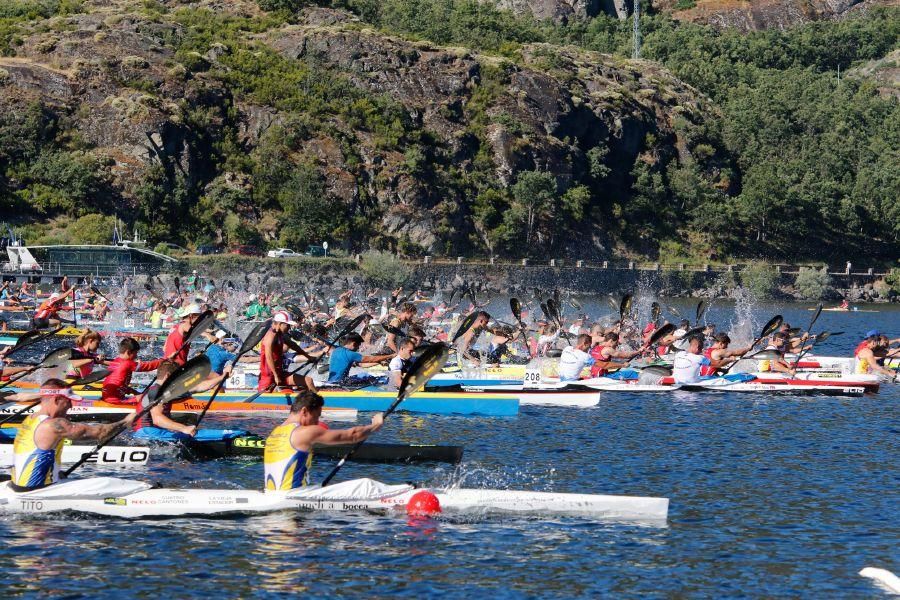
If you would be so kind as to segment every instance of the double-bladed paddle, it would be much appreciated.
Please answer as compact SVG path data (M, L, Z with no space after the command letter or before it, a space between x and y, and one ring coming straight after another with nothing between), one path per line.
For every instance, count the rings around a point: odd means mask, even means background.
M633 299L633 295L630 293L626 293L622 298L619 307L620 320L624 320L626 315L630 313L632 305Z
M510 300L510 305L512 313L518 323L524 346L531 356L531 350L527 339L526 328L522 320L521 313L522 309L520 301L513 296Z
M707 307L704 300L700 300L697 305L695 313L695 325L699 325L705 313Z
M235 364L248 352L258 344L266 334L271 326L272 320L270 319L255 326L245 339L240 348L234 360ZM199 415L195 425L199 428L200 423L211 406L219 392L224 386L225 380L223 379L216 387Z
M170 401L188 393L205 380L211 370L210 362L206 355L201 354L189 360L173 372L160 386L153 401L136 414L132 422L139 420L156 406L162 403ZM120 422L118 427L104 440L100 442L90 451L82 455L78 461L61 474L63 478L68 477L76 469L87 461L89 457L104 447L118 435L127 428L124 422Z
M39 330L31 330L20 336L10 352L6 354L5 358L9 357L13 354L36 344L61 331L64 327L59 327L48 332L42 332Z
M13 376L7 381L0 384L0 389L4 388L21 379L31 373L39 369L48 368L52 368L64 364L72 358L72 349L67 347L55 349L49 352L40 362L24 371Z
M458 339L471 329L478 317L479 311L475 310L464 318L462 322L461 322L451 340L450 345L453 346Z
M801 339L801 341L804 337L809 340L810 333L813 326L819 317L823 309L823 305L821 302L817 307L817 308L810 320L810 322L804 335ZM797 359L793 362L792 368L796 370L796 368L801 356L805 353L802 347L802 340L801 342L801 351L798 355ZM789 344L789 350L790 348L790 342Z
M449 348L442 342L428 347L415 359L402 379L399 388L397 398L383 414L384 419L396 410L402 401L424 387L427 382L438 372L442 369L449 356ZM325 478L322 483L322 487L327 486L341 468L366 441L362 440L354 445Z

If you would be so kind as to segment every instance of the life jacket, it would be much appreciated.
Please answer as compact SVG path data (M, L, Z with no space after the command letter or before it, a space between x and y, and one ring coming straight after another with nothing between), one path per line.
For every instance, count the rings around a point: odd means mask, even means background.
M700 367L700 376L710 376L715 375L716 368L711 365L705 365ZM711 347L704 350L703 355L712 362L713 359L711 355L713 348Z

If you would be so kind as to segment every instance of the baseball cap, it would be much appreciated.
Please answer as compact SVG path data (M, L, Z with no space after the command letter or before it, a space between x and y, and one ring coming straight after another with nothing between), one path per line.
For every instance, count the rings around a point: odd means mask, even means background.
M60 294L57 292L53 292L49 297L50 300L54 300L60 298Z
M228 335L226 331L222 329L220 329L215 333L215 337L219 339L220 340L224 340L227 336Z
M879 330L874 329L868 331L865 336L866 337L880 336L881 334Z
M286 311L277 311L273 316L273 323L285 323L294 326L298 325L297 324Z
M203 313L203 312L199 304L195 303L191 303L182 309L180 313L182 319L191 315L198 315Z

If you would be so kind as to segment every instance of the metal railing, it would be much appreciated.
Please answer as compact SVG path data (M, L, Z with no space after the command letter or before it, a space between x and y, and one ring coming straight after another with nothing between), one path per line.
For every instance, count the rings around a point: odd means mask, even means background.
M4 268L2 272L9 275L54 276L86 277L91 276L102 277L125 276L143 274L157 274L162 272L167 265L154 263L106 264L89 264L75 263L43 262L40 270L30 270L22 271Z

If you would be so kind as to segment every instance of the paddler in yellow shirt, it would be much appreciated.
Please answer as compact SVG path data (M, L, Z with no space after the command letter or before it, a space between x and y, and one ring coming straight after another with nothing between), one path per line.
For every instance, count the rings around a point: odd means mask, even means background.
M136 414L132 412L120 422L93 426L73 423L65 417L73 401L81 398L74 394L66 383L59 379L52 378L45 381L40 388L40 409L27 417L18 428L13 447L14 463L11 478L11 488L20 492L32 490L57 482L59 478L60 458L64 440L104 439L119 428L130 426Z
M285 491L301 487L308 484L308 471L312 462L313 444L330 445L352 444L365 440L370 435L380 429L383 423L383 416L380 412L373 416L372 424L337 430L328 429L319 421L324 403L322 396L306 389L295 397L287 420L272 431L266 441L264 456L265 480L265 491L278 490Z

